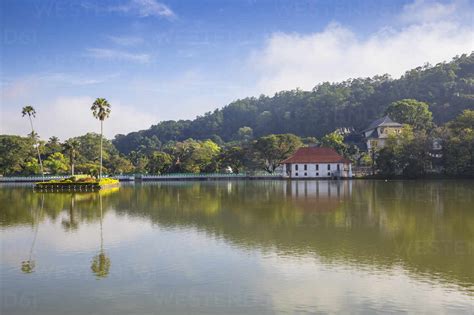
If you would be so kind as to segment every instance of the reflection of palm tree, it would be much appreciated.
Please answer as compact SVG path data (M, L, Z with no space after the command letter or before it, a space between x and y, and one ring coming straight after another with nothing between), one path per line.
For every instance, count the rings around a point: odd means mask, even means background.
M76 222L75 217L75 194L72 194L71 196L71 200L69 210L69 220L64 220L63 219L62 224L66 230L70 231L71 230L76 230L78 226L78 222Z
M103 215L102 206L102 197L99 193L100 211L100 230L101 246L99 254L94 257L92 263L91 268L92 272L96 275L97 279L104 278L108 276L111 263L104 250L103 243L103 230L102 219Z
M36 213L37 215L35 219L35 230L33 239L29 254L29 256L28 260L22 262L21 270L25 273L32 273L34 270L35 266L35 262L32 258L34 248L38 232L39 226L39 221L41 217L43 209L44 203L44 194L42 194L41 199L41 204L39 212Z

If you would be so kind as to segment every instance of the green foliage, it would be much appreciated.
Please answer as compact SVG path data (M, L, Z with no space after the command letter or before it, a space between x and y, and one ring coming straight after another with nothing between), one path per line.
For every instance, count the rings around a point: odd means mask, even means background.
M442 132L443 146L443 162L446 173L461 176L469 176L474 177L474 110L466 110L454 120L447 125Z
M283 160L287 158L303 145L299 137L292 134L283 134L273 135L262 137L256 140L253 145L257 160L263 169L269 173L273 173Z
M248 160L249 151L244 148L239 146L233 146L224 150L223 150L220 156L220 162L221 166L225 171L225 168L230 167L232 170L232 172L237 174L240 173Z
M147 167L148 165L148 171L153 174L161 174L165 173L169 170L173 163L173 158L170 154L163 152L155 152L150 156L149 161Z
M431 167L432 160L429 154L432 140L427 135L424 131L413 131L412 127L405 126L400 136L390 135L386 143L385 147L380 150L376 156L377 166L380 174L391 177L392 176L402 175L409 178L423 177Z
M238 129L238 139L242 141L248 141L252 139L253 137L253 131L251 127L245 126Z
M22 173L27 174L31 174L31 167L29 167L28 171L25 171L25 166L27 162L31 162L32 157L35 153L31 138L9 135L0 135L0 174L5 175L13 175Z
M182 142L171 144L165 149L174 156L174 160L173 171L194 173L207 172L216 172L218 168L217 158L221 149L217 144L210 140L200 141L189 139Z
M128 156L128 158L131 162L135 173L146 173L147 171L147 167L149 162L149 158L144 154L140 152L132 151Z
M345 154L347 149L347 145L344 142L344 138L340 133L336 132L332 132L332 133L325 135L321 140L321 145L323 146L330 147L336 150L339 154L343 155Z
M40 166L38 160L35 158L31 157L29 158L28 158L23 167L23 169L22 174L27 175L34 175L41 174Z
M48 156L57 152L61 152L63 148L58 137L52 136L54 137L50 137L48 141L45 145L45 154L48 155Z
M68 162L62 153L58 152L56 152L48 157L44 162L44 165L47 170L49 170L49 173L54 175L58 174L62 174L66 173L69 169L68 166Z
M111 112L110 105L106 99L104 98L97 98L91 107L91 111L92 111L94 117L101 121L103 121L107 118L108 118Z
M384 113L397 122L404 124L408 124L414 127L415 130L424 130L429 129L433 126L432 119L432 114L429 109L429 105L423 102L418 101L413 99L405 99L391 103Z

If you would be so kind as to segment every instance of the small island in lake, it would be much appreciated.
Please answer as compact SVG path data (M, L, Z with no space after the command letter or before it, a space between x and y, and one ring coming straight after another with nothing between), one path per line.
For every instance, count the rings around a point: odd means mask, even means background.
M119 184L119 180L111 178L100 178L98 179L90 176L84 175L76 175L65 179L45 181L36 183L34 187L35 189L43 191L96 191L107 188L117 187Z

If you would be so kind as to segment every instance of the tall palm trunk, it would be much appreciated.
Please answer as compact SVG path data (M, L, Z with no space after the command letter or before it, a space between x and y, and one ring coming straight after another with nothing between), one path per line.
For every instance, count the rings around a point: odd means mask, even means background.
M71 175L72 176L74 176L74 165L75 167L74 158L74 154L75 154L72 150L71 148L69 159L70 158Z
M102 177L102 171L103 153L103 122L101 119L101 130L100 147L100 164L99 179L103 178Z
M34 139L35 144L37 144L36 148L37 150L38 158L40 166L41 174L42 172L42 178L44 182L44 171L41 157L39 147L39 143L36 143L36 140L34 138L34 129L32 120L31 115L28 115L32 131L33 141Z

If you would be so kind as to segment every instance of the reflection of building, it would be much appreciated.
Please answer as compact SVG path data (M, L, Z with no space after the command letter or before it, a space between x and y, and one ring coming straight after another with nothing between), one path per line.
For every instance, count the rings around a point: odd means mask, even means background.
M286 171L286 176L293 178L322 178L341 177L348 178L352 177L351 161L340 155L332 148L320 147L306 147L299 149L290 157L281 163L285 165Z
M376 149L380 149L384 147L386 140L390 134L400 134L403 126L402 124L395 122L387 116L379 119L372 122L367 129L363 130L364 137L366 142L367 150Z
M342 201L349 199L352 192L352 181L290 181L285 184L285 196L293 201L291 202L303 210L308 211L332 211L336 209L340 206Z

